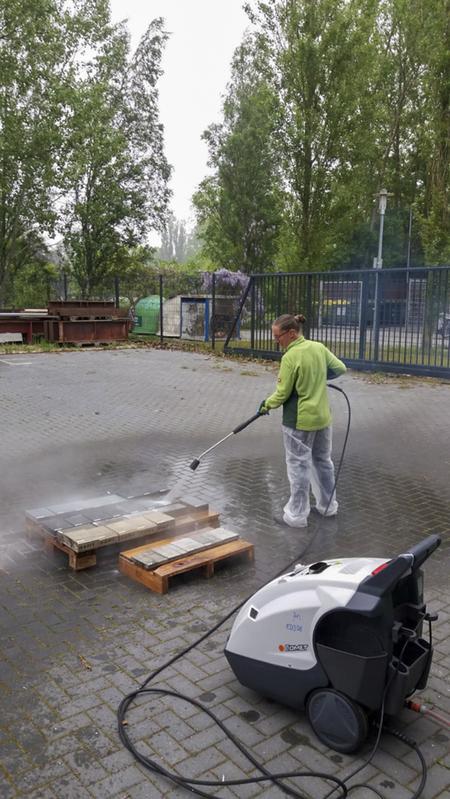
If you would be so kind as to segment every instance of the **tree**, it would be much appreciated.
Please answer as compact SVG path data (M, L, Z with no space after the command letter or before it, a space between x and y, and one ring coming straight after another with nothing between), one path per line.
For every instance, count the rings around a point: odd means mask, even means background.
M414 210L414 219L418 221L421 238L418 249L422 259L424 250L427 263L447 263L450 259L449 166L450 117L450 0L433 0L426 4L419 0L383 0L378 13L378 75L374 90L377 111L374 137L378 153L373 172L377 175L378 188L388 185L393 194L387 219L387 264L401 265L405 263L410 208ZM389 225L391 229L392 244L389 249ZM398 254L395 260L395 248Z
M90 296L121 270L128 257L128 251L141 243L149 229L161 228L164 222L169 196L168 181L170 170L163 152L163 131L158 119L157 88L162 50L167 37L159 18L150 24L133 57L129 59L128 35L122 26L105 25L97 51L75 96L69 136L70 148L66 181L68 197L62 216L62 225L66 246L71 256L73 271L84 297Z
M411 210L414 218L413 237L417 262L448 263L450 259L450 0L337 0L257 0L246 8L253 27L234 57L232 76L220 123L211 125L205 135L209 147L211 174L203 180L194 198L207 254L219 265L228 268L266 268L269 264L283 270L370 267L376 250L378 225L376 196L382 187L393 193L386 216L384 266L402 266L406 260ZM246 257L256 245L265 256L260 260ZM262 230L254 223L259 218L273 223ZM251 230L259 231L252 241Z
M0 0L0 32L1 38L0 63L1 84L0 95L0 307L11 292L15 274L29 261L34 261L42 249L42 234L52 231L56 219L55 190L61 157L61 145L71 83L76 69L77 53L81 43L89 44L93 27L101 25L104 18L104 0L80 0L74 8L65 0Z
M129 306L134 307L139 299L151 294L159 293L159 283L158 278L159 266L155 258L155 249L145 246L139 246L129 251L121 264L120 283L120 293L121 301L124 299Z
M424 101L422 51L423 25L423 0L383 0L378 7L376 30L374 34L374 65L371 89L373 108L370 127L370 135L373 157L368 165L372 176L372 182L365 180L364 184L375 194L383 187L388 187L392 195L385 221L384 266L404 266L406 261L410 212L418 196L418 188L423 180L424 163L418 133L422 125L422 109ZM375 200L369 226L372 257L376 250L377 204ZM370 265L372 258L367 257L366 265Z
M175 261L179 263L186 262L188 234L184 220L177 220L173 214L170 214L162 231L161 246L158 252L159 259L166 261Z
M267 271L273 267L278 232L281 221L280 198L277 186L273 132L275 96L257 67L252 39L247 39L236 52L232 67L232 77L223 109L223 123L211 126L203 135L209 146L209 163L214 173L202 182L193 199L206 252L216 264L231 270L241 270L246 273Z
M20 270L17 272L14 284L14 303L15 307L24 308L39 308L46 307L48 303L54 296L54 286L59 276L58 266L51 261L46 255L45 251L37 253L35 258L30 257Z
M419 221L422 239L417 245L419 259L424 249L429 263L446 263L450 257L449 167L450 133L450 0L433 0L428 5L419 0L281 0L270 4L258 2L250 17L258 28L261 51L266 53L272 83L281 99L279 133L281 164L287 199L280 241L281 260L298 268L326 268L346 265L369 266L375 250L377 215L373 196L384 186L394 194L386 221L385 265L405 264L410 208Z
M294 262L291 268L317 269L327 267L336 257L336 250L341 250L367 203L361 191L361 177L367 178L367 166L374 153L370 137L374 112L370 96L373 70L373 36L377 3L370 0L281 0L270 5L259 1L251 18L259 28L260 47L267 53L273 83L280 99L278 133L279 153L286 193L285 220ZM367 179L362 182L367 193Z
M418 201L416 205L420 214L422 235L427 262L433 264L450 264L450 0L430 0L422 19L422 48L424 100L422 111L422 118L427 120L427 124L419 127L425 165L424 176Z

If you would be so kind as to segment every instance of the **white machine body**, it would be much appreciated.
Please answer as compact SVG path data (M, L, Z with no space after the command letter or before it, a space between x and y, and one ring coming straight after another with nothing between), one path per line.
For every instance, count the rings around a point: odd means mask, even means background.
M304 670L311 669L317 662L313 644L313 633L320 618L332 609L345 607L353 596L362 580L388 560L371 558L345 558L320 562L327 567L317 572L314 568L316 564L296 566L293 571L270 582L256 593L243 607L236 619L227 646L227 652L264 660L276 666Z

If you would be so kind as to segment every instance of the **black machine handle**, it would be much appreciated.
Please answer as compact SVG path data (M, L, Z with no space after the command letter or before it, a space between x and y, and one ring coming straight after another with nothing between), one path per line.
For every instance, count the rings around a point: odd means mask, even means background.
M409 550L409 554L413 555L414 560L412 568L412 571L416 571L441 544L441 538L437 535L431 535L414 546Z
M364 593L372 594L378 596L382 596L390 592L403 576L407 574L410 569L412 572L416 571L441 543L440 536L433 535L428 537L411 548L409 552L399 555L376 569L370 576L363 581L359 589Z
M268 414L266 414L260 413L259 410L256 414L236 427L232 432L233 434L237 434L243 430L261 416L266 415Z

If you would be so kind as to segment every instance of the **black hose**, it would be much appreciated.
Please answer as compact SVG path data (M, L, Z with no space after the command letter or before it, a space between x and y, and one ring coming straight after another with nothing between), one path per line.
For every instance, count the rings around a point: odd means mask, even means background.
M381 792L373 786L363 783L359 783L353 785L348 788L348 793L349 793L360 788L366 792L368 790L372 791L377 796L381 799L386 799ZM365 799L365 793L363 798Z
M337 386L328 383L327 386L341 393L345 398L347 405L347 424L346 433L337 470L336 471L334 484L325 511L323 515L326 516L337 486L343 462L348 440L351 423L351 406L347 395L343 389Z
M288 795L302 799L306 799L305 795L279 782L282 779L298 777L314 777L335 782L338 787L342 789L341 797L346 797L348 792L346 787L342 781L331 775L318 772L302 772L298 771L273 773L268 771L262 764L258 762L236 737L232 734L215 714L196 700L181 693L164 689L147 689L136 690L135 695L145 693L167 696L182 700L198 708L210 716L225 734L262 774L264 776L238 779L220 780L206 780L183 777L164 768L157 762L137 751L131 743L123 725L119 729L120 738L124 744L143 765L155 772L163 775L197 795L209 797L216 794L206 793L192 786L199 786L222 787L234 785L242 785L268 781L275 783ZM125 705L128 697L120 704Z
M169 772L161 766L138 752L128 735L127 724L125 717L131 703L141 694L155 691L162 693L157 689L147 689L147 685L161 673L202 643L207 638L213 634L227 621L253 596L252 592L215 625L204 633L204 634L149 675L139 688L127 695L120 704L117 712L119 737L124 745L138 761L151 770L161 774L201 796L211 796L193 788L180 776ZM302 795L287 786L278 784L282 775L271 774L260 764L253 757L224 726L218 719L217 722L233 742L264 775L262 778L254 778L254 781L270 780L288 794L303 799ZM348 414L346 433L334 484L325 513L326 513L336 488L347 444L350 429L351 417L351 407L347 396L343 390L335 386L329 386L343 394L347 402ZM290 570L305 554L311 547L317 535L317 529L306 547L291 561L280 570L272 579L274 579ZM345 784L332 775L325 776L321 773L308 772L307 776L325 778L337 784L335 790L341 788L340 798L348 795ZM180 698L193 704L194 700L179 694ZM289 773L289 777L304 776L303 773ZM199 706L212 717L215 718L209 709ZM257 415L248 421L245 426L261 414ZM226 785L226 782L217 782L216 785ZM165 692L173 696L173 692Z
M406 647L410 639L408 638L404 643L397 660L396 668L393 671L383 691L382 700L379 719L376 723L378 730L375 742L369 755L362 764L349 774L345 779L346 783L370 764L378 749L383 728L385 709L385 703L387 695L393 681L398 674ZM328 799L333 794L335 789L333 789L325 795L324 799ZM365 787L363 784L359 784L358 787ZM352 788L357 786L351 786Z
M423 755L415 741L404 734L392 728L386 727L383 729L388 733L397 738L410 747L417 755L421 764L422 776L418 787L411 798L412 799L419 799L425 786L427 778L427 766Z
M285 784L280 780L304 777L322 779L335 783L335 787L326 795L325 799L338 790L337 799L345 799L350 791L360 787L371 790L378 796L383 796L374 788L363 783L349 787L345 784L372 760L378 748L383 726L385 697L396 672L392 675L384 691L376 742L368 759L343 781L333 775L317 772L288 772L272 773L259 763L243 745L210 710L195 700L180 693L164 689L147 688L148 684L161 673L202 643L207 638L213 634L240 609L253 596L254 591L199 638L150 674L141 686L124 697L117 710L119 737L124 745L142 765L152 771L165 777L194 794L209 799L220 795L203 792L199 786L208 786L217 788L234 785L242 785L270 781L288 795L301 799L306 799L299 791ZM209 715L241 752L263 776L236 780L197 780L183 777L166 769L155 761L139 752L130 739L127 729L126 714L133 701L141 694L153 694L169 696L180 699L197 707ZM338 482L350 431L351 415L351 407L346 393L338 386L328 385L343 394L347 402L348 416L346 433L333 488L325 511L326 515ZM306 547L288 564L281 569L272 579L276 578L290 570L294 564L300 561L311 547L318 533L317 529ZM423 774L420 787L422 791L426 779L426 766L422 755L415 744L403 736L402 739L417 752L422 764ZM400 738L400 733L388 729L387 731ZM418 799L421 791L417 791L411 799ZM397 664L397 671L400 666L402 651Z

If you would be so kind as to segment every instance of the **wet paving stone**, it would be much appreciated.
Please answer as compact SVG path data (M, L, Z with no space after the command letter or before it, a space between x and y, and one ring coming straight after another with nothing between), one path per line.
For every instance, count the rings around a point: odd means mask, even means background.
M260 718L260 714L257 711L251 710L247 711L244 711L239 714L241 718L251 723L256 722Z
M209 356L192 353L134 350L32 355L30 366L8 372L8 387L0 380L0 403L7 393L19 398L5 413L0 458L0 799L76 799L175 796L187 795L157 776L146 773L120 744L115 713L122 698L172 655L194 641L253 591L291 563L358 555L391 557L433 532L443 536L443 545L424 567L426 601L442 615L435 626L435 653L425 700L450 715L448 622L450 617L450 427L448 423L450 385L413 381L411 391L402 391L393 383L371 383L363 376L349 373L340 380L352 403L352 429L338 487L339 515L326 521L312 513L307 530L283 530L271 520L288 497L279 416L275 411L207 456L194 473L188 467L193 458L230 432L241 420L250 416L275 385L276 369L270 365L252 364L253 377L243 376L241 363L231 361L225 374ZM71 574L63 554L50 555L25 533L25 508L39 509L46 516L59 511L70 525L89 523L84 512L93 500L106 519L145 493L170 487L172 513L178 513L180 500L219 511L222 524L255 545L255 564L229 563L209 581L187 575L164 597L151 594L119 573L117 559L99 556L97 568ZM267 764L323 765L330 774L347 770L363 761L325 748L313 735L304 715L265 700L237 683L222 654L231 621L158 679L158 683L186 693L214 710ZM130 733L140 740L145 752L171 758L197 772L230 767L249 775L252 766L194 708L181 700L146 698L130 714ZM395 748L401 743L385 737L374 767L360 774L388 797L409 797L419 773L414 754ZM424 799L443 799L448 791L448 767L444 766L448 734L440 725L404 710L400 725L423 745L431 775ZM339 460L346 425L345 404L333 395L334 457ZM248 796L275 798L282 793L262 785L248 789ZM326 795L329 786L310 781L310 796ZM45 382L46 392L35 392L36 380ZM85 373L95 369L96 381L86 382ZM58 392L58 404L47 398ZM134 511L147 512L146 502Z

